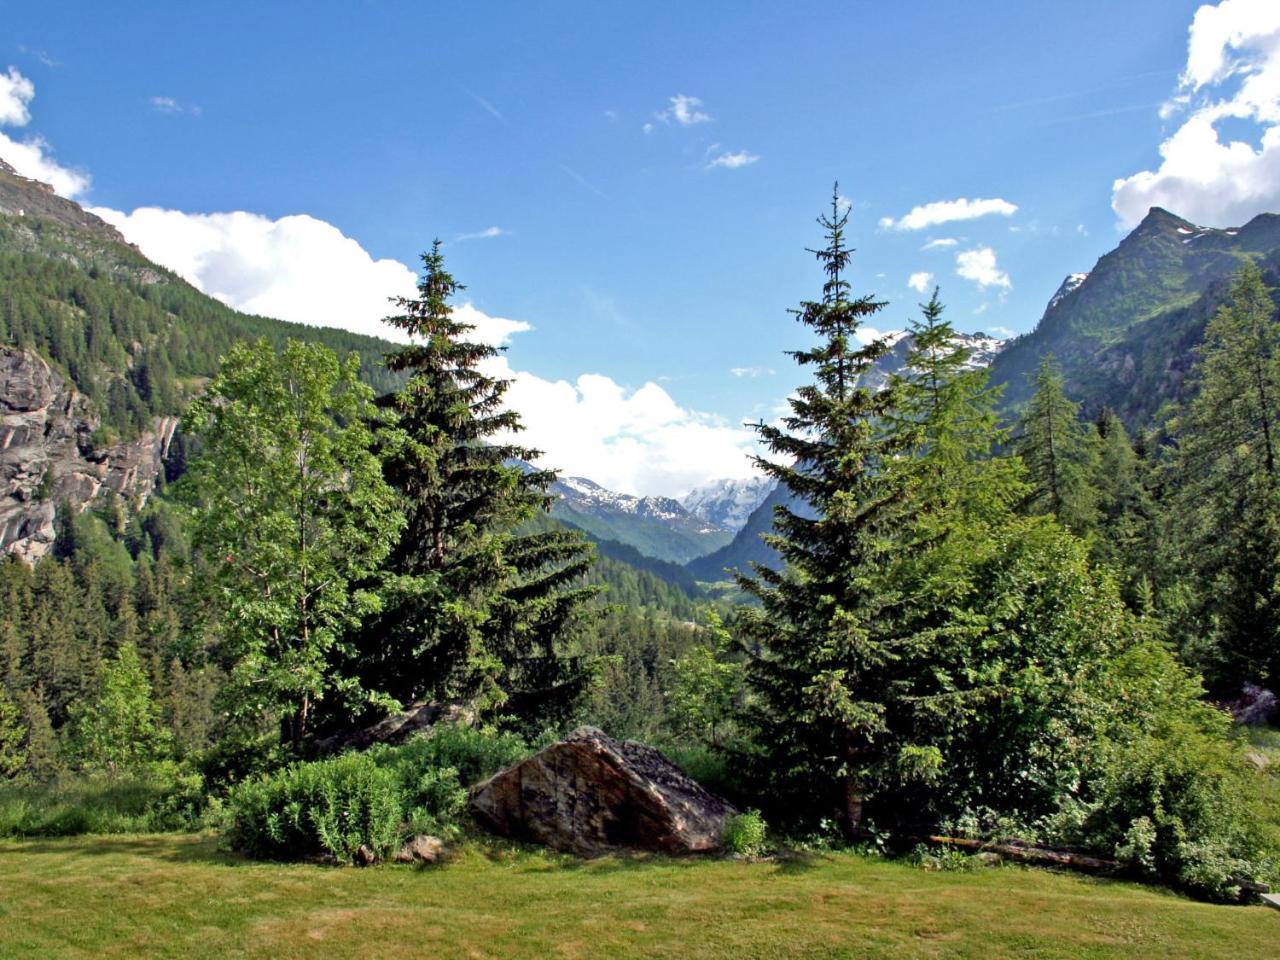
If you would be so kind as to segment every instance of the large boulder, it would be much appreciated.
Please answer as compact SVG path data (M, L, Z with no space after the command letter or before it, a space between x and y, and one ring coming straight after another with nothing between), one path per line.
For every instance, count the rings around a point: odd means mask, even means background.
M587 856L597 855L615 847L672 853L708 852L720 847L725 818L735 812L727 802L705 790L656 749L634 741L616 741L594 727L580 727L562 741L472 787L469 805L479 821L495 833Z
M467 705L455 703L419 702L410 705L402 712L388 716L370 725L347 730L320 740L315 745L318 753L324 755L350 750L365 750L377 744L401 745L417 734L429 731L438 723L468 723L474 718L474 711Z

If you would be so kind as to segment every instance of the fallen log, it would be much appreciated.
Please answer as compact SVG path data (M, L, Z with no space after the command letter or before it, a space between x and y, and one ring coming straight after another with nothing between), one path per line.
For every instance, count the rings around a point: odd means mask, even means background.
M1015 861L1037 864L1062 866L1093 873L1105 873L1121 870L1121 865L1116 861L1069 851L1037 846L1018 840L992 841L931 835L927 838L930 843L977 852L994 852Z

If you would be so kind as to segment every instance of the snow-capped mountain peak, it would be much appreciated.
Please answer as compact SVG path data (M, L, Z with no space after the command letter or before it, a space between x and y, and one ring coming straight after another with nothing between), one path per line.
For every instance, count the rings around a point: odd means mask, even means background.
M776 485L776 480L766 477L754 477L745 479L724 479L696 488L681 499L682 506L690 513L708 522L736 532L744 526L748 517L764 500Z

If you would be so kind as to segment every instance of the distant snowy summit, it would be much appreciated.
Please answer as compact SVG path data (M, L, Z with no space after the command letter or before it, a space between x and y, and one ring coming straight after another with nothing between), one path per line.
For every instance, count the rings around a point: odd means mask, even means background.
M695 489L681 499L682 506L694 516L723 528L736 532L742 529L751 513L763 502L776 485L776 480L766 477L754 477L745 479L722 479Z
M691 523L690 512L676 499L659 496L637 496L610 490L589 479L581 477L562 477L553 484L551 489L576 508L597 511L602 510L641 517L686 527L700 528L698 532L712 533L722 528L714 522ZM697 518L706 521L704 517Z
M1068 275L1046 306L1046 313L1060 303L1064 298L1077 289L1088 279L1088 273L1075 273Z
M887 336L890 347L862 377L862 384L876 390L883 388L888 383L891 376L906 369L908 357L915 344L915 337L899 332ZM989 366L1008 341L979 332L970 334L956 333L953 342L967 348L970 353L965 369L975 369Z

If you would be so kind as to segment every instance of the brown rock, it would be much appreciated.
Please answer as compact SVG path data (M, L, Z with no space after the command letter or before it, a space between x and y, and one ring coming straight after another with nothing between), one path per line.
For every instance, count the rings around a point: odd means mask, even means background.
M725 818L736 811L725 801L704 789L654 748L634 741L618 742L593 727L581 727L560 742L474 786L470 794L471 809L480 822L499 835L536 842L589 857L613 848L631 848L673 853L713 851L720 846Z
M393 859L397 863L436 863L446 855L447 850L443 841L439 838L428 835L416 835L404 843Z
M419 702L408 706L403 712L389 716L369 726L345 731L317 742L316 749L321 754L329 754L351 749L363 751L376 744L401 745L417 733L426 732L438 723L468 723L474 716L474 711L466 705L454 703Z
M353 856L353 861L356 866L363 867L370 866L377 862L377 857L373 850L366 845L361 844L356 850Z

